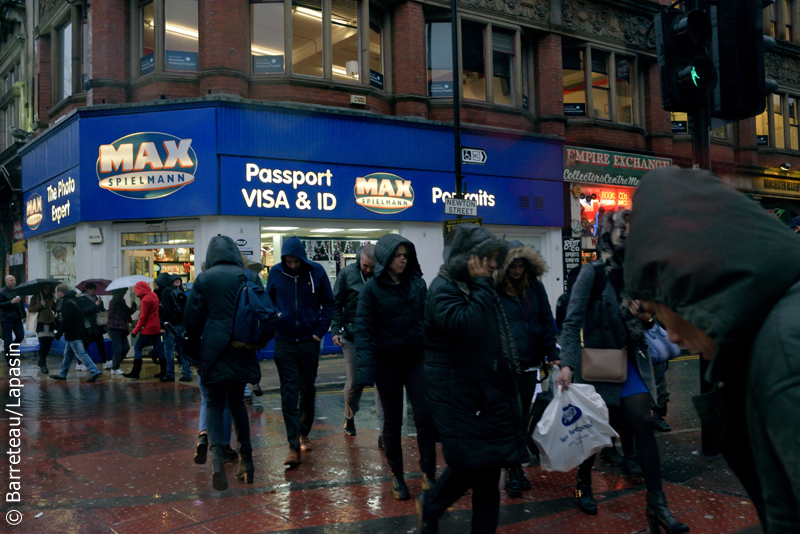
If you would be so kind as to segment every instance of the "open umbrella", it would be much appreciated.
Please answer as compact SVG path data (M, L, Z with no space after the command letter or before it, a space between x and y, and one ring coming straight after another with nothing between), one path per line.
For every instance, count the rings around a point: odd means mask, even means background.
M148 283L148 284L153 282L153 279L142 275L131 275L116 279L108 284L105 289L109 292L116 289L129 288L135 286L138 282L142 281Z
M81 292L85 292L86 285L93 282L96 286L97 291L96 292L97 295L110 295L111 293L107 290L107 286L112 282L106 279L88 279L81 282L76 285L76 289L80 290Z
M17 295L24 296L31 296L40 293L43 287L48 286L53 290L62 281L54 279L33 279L16 286L14 290Z

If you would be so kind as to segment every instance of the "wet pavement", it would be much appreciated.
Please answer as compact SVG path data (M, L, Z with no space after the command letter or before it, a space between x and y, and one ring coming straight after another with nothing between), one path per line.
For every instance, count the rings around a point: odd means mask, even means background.
M366 390L357 419L358 434L354 439L343 435L343 359L334 357L321 360L315 425L310 436L315 450L303 454L303 464L292 470L282 465L287 449L277 387L277 373L271 361L262 362L264 396L256 398L249 408L256 472L253 486L233 480L234 464L228 464L229 491L217 492L211 486L210 465L193 464L200 398L195 382L162 384L152 379L132 380L104 372L100 382L84 383L89 374L72 370L66 383L49 380L26 357L22 366L22 388L12 388L5 367L0 383L5 406L17 403L10 390L21 390L20 408L9 408L22 414L22 441L19 468L22 478L21 503L3 502L0 533L118 533L244 534L281 531L367 533L417 533L414 501L394 501L389 491L389 472L377 443L378 434L373 391ZM760 532L754 508L720 457L709 458L700 454L699 425L689 398L698 392L698 361L688 360L673 362L668 376L672 392L668 421L675 431L658 435L667 498L674 515L698 533ZM536 466L525 468L534 488L519 499L508 499L503 492L499 533L631 533L647 531L643 480L623 476L617 468L598 460L593 485L600 509L598 516L581 515L572 502L574 473L549 473ZM412 422L405 424L403 435L408 486L415 497L422 490ZM470 499L460 499L441 521L441 533L465 533L470 531ZM5 412L0 433L4 449L9 450L11 421ZM9 459L0 462L2 488L9 488ZM58 369L60 359L52 355L47 362L52 372ZM158 367L147 363L142 376L152 377ZM21 524L9 526L17 517L11 510L21 512ZM439 470L445 467L439 450Z

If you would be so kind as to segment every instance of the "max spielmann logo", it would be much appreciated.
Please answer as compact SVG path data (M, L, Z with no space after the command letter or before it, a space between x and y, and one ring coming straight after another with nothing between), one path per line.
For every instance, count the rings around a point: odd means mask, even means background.
M169 134L154 132L141 132L123 137L110 144L100 146L96 169L100 187L124 197L136 199L153 199L171 194L194 181L198 163L197 156L191 147L192 139L181 139Z
M390 173L375 173L362 177L357 177L354 192L356 203L373 212L384 214L392 214L400 212L413 206L414 192L410 182Z
M37 193L33 193L26 202L26 225L32 230L37 230L43 219L43 201L41 196Z

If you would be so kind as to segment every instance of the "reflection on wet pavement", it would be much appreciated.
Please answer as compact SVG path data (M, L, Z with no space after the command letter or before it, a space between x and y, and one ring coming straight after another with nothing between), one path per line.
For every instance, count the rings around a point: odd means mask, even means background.
M365 392L356 421L359 433L353 439L342 434L343 404L341 391L321 391L317 398L317 419L311 435L315 449L303 455L303 464L294 470L282 466L287 450L278 394L267 394L249 406L256 475L254 486L233 480L234 464L228 464L229 491L219 493L211 488L210 465L193 464L200 396L195 383L162 384L151 380L134 381L105 377L95 384L82 383L88 374L71 372L68 382L49 381L27 362L20 411L23 415L22 502L14 508L23 513L23 522L14 528L0 523L0 532L33 533L254 533L293 530L305 532L416 532L416 513L413 501L395 501L389 490L389 472L377 443L378 433L372 391ZM697 424L689 407L690 381L696 374L696 361L674 364L669 379L675 384L669 419L676 432L659 436L668 499L674 516L692 526L692 532L733 533L758 523L754 509L721 460L695 454L699 448ZM592 517L578 513L571 499L575 473L548 473L535 466L525 468L534 488L519 499L502 498L500 533L640 532L646 529L643 480L621 476L618 469L598 461L593 485L601 513ZM410 413L402 433L408 485L413 496L421 492L421 483L413 424ZM469 532L470 500L462 497L441 522L441 533ZM8 481L9 463L2 462L0 473L4 483ZM0 386L6 400L9 383L4 370ZM3 420L3 436L8 436L8 416ZM57 359L51 357L50 368L57 368ZM439 469L445 466L439 450Z

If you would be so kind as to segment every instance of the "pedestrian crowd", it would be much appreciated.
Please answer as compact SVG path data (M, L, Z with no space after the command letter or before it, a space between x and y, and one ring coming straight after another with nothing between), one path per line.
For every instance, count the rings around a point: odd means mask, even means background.
M299 238L284 240L280 261L271 269L265 286L249 270L235 242L225 235L211 238L202 271L187 296L178 277L158 275L155 292L145 281L133 286L141 305L137 323L130 320L138 307L125 303L125 289L114 291L107 311L91 283L80 296L63 283L34 295L27 311L37 314L41 372L48 373L45 357L54 339L66 338L63 364L53 380L65 380L75 357L95 382L102 374L86 352L95 343L105 368L116 375L129 348L128 335L135 335L133 368L122 376L140 379L143 350L148 344L160 364L160 381L175 382L174 354L178 355L181 381L191 381L196 367L202 403L194 462L205 465L210 451L213 488L228 489L225 462L239 460L233 478L252 485L255 475L245 397L262 379L255 347L232 341L250 286L258 288L268 302L288 450L284 465L297 469L314 446L309 437L315 416L315 386L322 338L330 329L334 344L342 347L347 376L344 392L344 434L354 437L363 389L374 385L380 432L377 446L385 451L394 499L410 500L401 440L405 398L413 411L423 492L416 500L421 532L434 533L445 510L471 489L473 533L492 533L498 528L501 476L510 498L532 489L523 469L539 451L530 436L543 412L532 402L537 385L553 370L552 384L564 392L577 383L590 384L602 400L623 448L621 457L612 443L599 453L646 482L646 515L651 532L690 532L669 510L662 483L660 457L654 430L666 431L666 367L682 346L712 363L706 376L713 391L694 399L702 420L712 428L720 449L752 498L766 532L797 532L800 519L795 405L800 401L800 315L800 251L796 236L709 173L669 168L649 173L635 195L636 211L606 212L599 224L598 259L571 273L568 292L559 299L560 348L548 296L540 278L549 268L536 250L518 241L507 242L479 225L458 224L445 243L443 263L429 287L423 279L416 248L409 239L392 233L358 249L355 262L341 270L332 288L323 266L308 259ZM15 294L15 278L7 276L0 294L0 315L7 359L12 339L22 339L23 300ZM593 454L581 462L576 472L575 503L584 514L599 514L592 487ZM597 349L621 364L621 378L598 378ZM722 222L732 207L742 222L734 229ZM436 442L441 442L446 468L437 474ZM102 342L104 330L114 343L110 359ZM231 447L231 426L235 430L238 449Z

